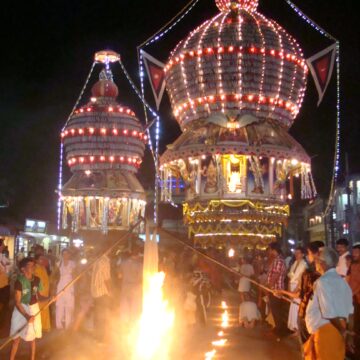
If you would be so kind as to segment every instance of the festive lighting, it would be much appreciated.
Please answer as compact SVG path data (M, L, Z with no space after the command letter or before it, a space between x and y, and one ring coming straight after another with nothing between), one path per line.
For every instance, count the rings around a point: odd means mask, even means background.
M221 315L221 326L224 330L225 329L229 327L229 316L227 308L228 308L226 302L224 301L223 300L221 306L224 311L223 312Z
M61 221L62 201L62 183L63 177L64 145L61 141L60 150L59 170L58 173L58 191L57 214L57 229L60 230ZM85 82L71 112L68 117L60 133L66 132L65 129L69 121L72 117L82 97L90 79L94 68L96 64L95 60L92 64L89 72Z
M215 346L220 347L224 346L227 342L227 339L222 339L218 340L212 341L212 345Z
M68 163L71 167L77 164L77 163L81 164L96 163L100 162L101 163L111 163L115 162L120 163L124 162L125 159L123 155L118 157L113 155L107 156L102 155L100 156L87 156L73 157L68 159ZM141 158L135 157L128 157L127 159L128 163L132 165L132 166L139 167L142 162Z
M192 60L195 54L197 57L210 56L216 56L216 54L233 54L231 53L240 54L256 54L266 58L266 56L275 57L282 59L290 63L293 63L304 69L308 69L306 63L300 58L292 53L285 53L281 51L273 49L268 50L263 47L258 47L250 46L252 47L235 46L231 45L226 47L220 46L212 47L208 47L204 49L200 48L195 52L191 50L187 51L181 53L180 57L177 57L169 62L165 67L164 71L167 72L173 67L180 63L186 64L184 62ZM241 24L242 20L238 20L239 24ZM187 41L190 39L189 37ZM296 51L295 49L292 51ZM259 21L255 20L257 22Z
M216 354L216 350L214 349L210 351L205 353L205 360L210 360L214 358Z
M299 79L298 72L294 70L291 77L286 74L286 83L283 77L284 61L293 63L292 69L298 67L304 71L303 80L304 84L307 71L306 65L298 46L294 46L295 40L274 22L267 19L258 13L244 13L240 12L236 22L224 21L231 15L227 12L218 15L214 18L200 26L194 31L190 35L182 44L177 47L166 68L170 95L175 115L182 127L190 121L200 118L209 112L223 111L233 108L234 99L241 107L243 99L250 104L255 102L258 116L262 117L266 111L266 107L270 107L274 117L284 122L289 127L299 110L300 101L295 97L299 94L302 98L302 91L298 92L292 91L290 96L286 99L280 98L279 93L283 94L282 89L290 82L290 86L293 90L295 85L302 89ZM225 91L223 81L224 75L228 70L223 63L222 54L236 57L239 70L238 81L244 87L243 79L241 79L242 67L242 59L236 52L260 57L261 61L259 89L259 94L241 94L236 94L235 98L224 98ZM242 33L241 25L244 17L252 17L252 21L256 24L262 42L247 47L236 43L224 47L219 41L219 34L223 32L224 24L237 27L237 38L241 43ZM279 59L278 86L279 91L271 103L263 101L273 96L266 96L269 91L268 78L265 78L265 71L268 67L267 57L275 57ZM216 84L218 99L212 98L213 94L206 94L206 88L215 88L207 82L203 82L202 62L212 63L216 71ZM173 79L178 78L175 74L179 71L177 65L180 60L182 77L188 80L182 84L178 83L176 91L181 94L179 86L184 86L184 93L188 93L186 102L178 96L174 97L171 92ZM280 44L281 49L265 48L265 41L262 34L264 23L270 28ZM192 67L186 65L194 55L199 58L197 65L199 81L194 85L196 76L188 74ZM192 88L192 94L198 85L200 93L204 93L210 98L190 98L187 89ZM190 38L198 38L198 43L196 52L187 45ZM213 24L217 25L217 35L208 36L208 28ZM279 107L290 113L282 116L274 110ZM212 42L217 41L216 46L206 46L211 40L212 36L217 36ZM207 100L217 103L218 107L211 107ZM196 113L194 114L192 103L196 103ZM191 40L192 48L196 40ZM201 61L202 57L210 59ZM242 97L248 95L250 100ZM233 90L227 94L232 95ZM253 100L252 95L258 99ZM191 108L192 114L188 113Z
M289 0L285 0L290 7L294 10L297 15L318 32L322 35L326 37L330 40L336 42L336 61L337 89L336 112L336 125L335 146L333 167L333 171L329 196L328 202L324 214L325 216L329 214L333 205L335 186L336 185L340 168L339 164L340 160L340 115L341 117L340 108L340 45L339 41L310 18L297 7L293 2Z
M185 191L184 220L188 227L189 234L200 247L212 242L226 244L232 238L265 245L280 235L289 214L281 205L286 205L289 196L286 182L290 174L301 176L301 195L306 198L312 196L315 192L311 175L309 171L309 157L294 144L293 151L285 150L282 132L290 127L300 110L304 96L308 70L301 49L295 40L273 20L269 20L256 11L257 0L218 0L220 13L200 25L175 47L165 68L167 87L174 114L184 133L178 141L168 148L162 158L162 182L169 184L174 172L180 173L188 186ZM237 203L239 197L258 200L253 205ZM163 196L171 202L172 186L166 185ZM242 156L243 161L230 161L229 156ZM257 134L245 136L243 126ZM279 151L267 150L275 144ZM213 200L220 200L215 207Z
M126 107L120 106L116 107L112 106L106 106L98 104L94 105L90 106L92 107L86 106L88 107L82 107L74 111L74 115L77 116L82 116L82 115L85 111L87 112L91 112L93 111L99 113L119 113L122 115L120 116L125 116L136 117L136 114L130 109Z
M226 102L231 103L235 102L239 100L249 103L256 102L263 105L268 104L274 105L273 110L275 107L284 109L292 116L298 113L299 110L296 104L294 104L288 101L284 101L283 99L275 99L271 97L260 96L253 94L242 95L240 94L222 94L220 95L211 95L199 98L190 99L174 108L174 114L179 117L183 116L189 104L194 105L193 107L197 107L202 108L203 104L210 103L217 103L222 104L226 99Z

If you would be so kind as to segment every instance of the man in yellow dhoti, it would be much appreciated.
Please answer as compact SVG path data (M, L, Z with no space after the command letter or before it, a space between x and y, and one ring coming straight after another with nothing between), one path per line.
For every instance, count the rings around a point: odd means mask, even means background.
M49 276L44 265L45 261L44 256L40 254L35 256L36 263L34 273L40 280L43 288L39 292L42 298L49 298ZM42 330L46 332L51 330L51 328L49 307L48 307L42 311L41 314ZM38 302L41 310L48 300L43 300Z
M308 341L304 345L305 360L343 360L345 356L346 337L349 332L347 326L353 314L352 293L350 288L343 278L338 275L335 268L338 262L338 256L336 252L329 248L323 248L316 262L317 270L323 275L314 283L314 292L307 307L305 320L308 330L311 335Z

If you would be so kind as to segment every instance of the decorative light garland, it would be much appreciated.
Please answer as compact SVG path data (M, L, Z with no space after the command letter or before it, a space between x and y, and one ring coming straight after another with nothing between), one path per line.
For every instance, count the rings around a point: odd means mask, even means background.
M326 208L324 212L324 216L327 216L333 206L333 203L335 191L335 187L337 183L340 166L339 167L340 159L340 141L341 129L340 125L341 121L341 115L340 82L340 42L333 36L325 30L304 13L290 0L285 0L288 5L295 11L295 13L311 26L313 28L321 34L331 40L336 42L336 65L337 87L336 114L336 125L335 146L333 166L333 171L328 202Z
M156 170L155 171L155 190L154 213L154 223L157 224L158 206L158 197L159 175L158 165L159 161L159 147L160 125L160 118L159 116L146 101L143 94L138 90L134 83L123 64L120 58L119 63L126 77L136 94L142 102L144 107L156 118L155 129L155 157L153 153ZM150 132L150 129L147 129L149 136L149 145L152 147Z
M211 26L217 19L222 14L218 14L218 16L216 16L212 19L211 20L206 22L195 30L196 31L193 31L189 37L191 39L197 32L200 28L204 26L205 28L200 37L197 47L197 53L201 53L202 49L202 45L203 39L205 35ZM201 84L201 86L200 90L202 95L204 96L205 94L205 83L204 83L202 66L201 57L199 56L197 60L197 68L199 76L199 80ZM206 109L210 114L210 109L209 104L206 104ZM184 45L185 46L186 45L186 41Z
M61 205L62 189L63 167L63 160L64 146L62 141L61 140L60 149L59 169L58 178L58 190L57 213L57 229L59 232L61 225ZM62 129L62 133L63 132L72 116L74 113L83 95L92 74L94 68L97 62L95 61L94 60L91 67L88 75L75 104L65 123L65 124Z
M127 163L133 166L138 167L139 167L142 162L142 158L132 157L121 156L109 155L92 155L88 156L78 156L69 158L67 162L70 167L71 167L77 164L85 164L106 163Z
M65 139L69 137L88 136L110 136L131 137L138 138L141 140L147 141L148 138L147 135L137 130L124 128L107 128L103 127L99 128L91 127L84 128L68 128L61 133L61 139Z
M263 15L256 12L246 12L243 8L235 19L230 11L222 12L205 22L189 34L187 38L176 46L166 67L166 78L168 82L169 94L175 116L182 127L194 120L198 120L208 114L236 108L231 104L226 104L226 94L234 94L238 88L250 93L250 103L244 98L236 99L237 106L241 109L249 106L252 110L256 110L257 116L261 118L273 118L290 126L297 114L301 104L303 96L302 88L306 82L306 77L308 70L299 47L293 45L297 42L281 28L275 21L266 19ZM244 46L229 35L231 25L237 32L237 38L242 39L241 22L247 22L256 26L260 39L259 43ZM253 95L257 95L261 99L265 96L276 100L288 107L294 105L293 112L278 111L278 106L274 104L265 104L255 103L251 105ZM213 94L220 95L218 107L205 102L194 115L194 106L198 107L195 97L203 98L207 96L211 98ZM250 74L243 78L242 70L244 63L252 60L262 63ZM259 79L260 93L253 89L253 83L249 79L250 75ZM241 86L235 87L228 84L234 76ZM270 84L274 80L278 80L278 86L275 91ZM215 73L204 81L210 69L214 69ZM188 106L186 112L179 111L182 105ZM267 32L266 38L261 36L263 30ZM279 59L275 67L272 58ZM286 91L286 98L282 99L282 93ZM236 64L237 71L231 68ZM292 95L287 93L290 87ZM193 68L196 60L196 69Z
M134 112L129 108L122 106L98 106L90 105L92 106L86 105L88 106L85 106L75 110L73 114L75 114L75 115L84 113L89 112L103 112L116 113L116 112L131 116L131 117L135 117L136 116Z
M241 70L242 69L243 53L239 50L237 57L237 67L239 76L238 77L238 89L242 89L242 78L243 78ZM243 39L242 28L243 20L242 16L238 13L238 19L237 34L238 38L237 39L239 43L242 43ZM239 108L241 111L242 107L242 94L240 94L239 99Z
M216 5L219 9L221 11L228 11L232 8L235 7L244 9L250 12L255 11L256 11L258 4L258 0L236 0L231 1L227 0L215 0Z
M141 99L143 103L145 119L148 125L148 120L146 108L150 110L145 104L144 76L144 71L142 55L142 48L144 48L160 39L175 27L195 6L200 0L192 0L187 4L166 24L159 30L145 41L137 47L138 53L138 62L140 79L141 95ZM160 123L159 125L160 117L156 114L156 119L155 142L156 140L155 149L155 156L152 147L150 130L148 129L149 140L149 144L154 160L156 169L155 170L155 190L154 213L154 223L157 224L158 218L158 190L160 178L159 177L159 152L158 154L159 146L159 141Z
M207 103L216 103L224 101L231 102L236 102L240 100L243 102L251 103L266 104L271 104L272 106L282 108L288 111L294 117L298 114L299 110L298 106L289 101L283 99L272 97L267 97L255 94L222 94L220 95L210 95L194 99L190 99L174 108L174 112L175 116L181 116L182 112L187 110L190 107L198 106L202 106Z
M231 45L226 46L216 45L218 46L202 48L198 46L197 51L191 50L186 51L182 52L177 56L173 59L171 59L164 69L166 73L174 66L186 60L193 60L194 58L215 56L219 54L243 54L252 55L267 56L276 58L281 59L290 63L294 63L305 69L307 69L306 63L303 59L299 58L294 54L290 53L286 53L282 50L270 49L266 49L265 47L261 47L251 46L247 47ZM254 19L255 22L259 22L255 18ZM185 42L184 47L187 46ZM241 21L238 22L241 24Z
M61 202L62 194L62 187L63 167L64 145L62 139L61 141L60 146L59 170L58 168L58 186L57 191L58 195L57 208L57 230L59 231L61 227L61 212L62 200Z
M215 59L217 59L215 71L217 73L217 77L218 81L216 83L216 92L220 94L220 100L221 110L224 114L225 110L225 106L223 100L225 100L223 87L222 66L222 51L218 52ZM220 46L221 42L221 37L224 24L224 23L226 19L227 18L223 17L220 22L219 26L218 27L217 42L217 46L220 51L221 48Z
M159 40L176 26L179 22L185 18L188 13L192 10L199 1L200 0L192 0L182 8L172 19L159 30L140 45L139 44L138 49L140 49L149 45Z
M150 138L141 131L141 127L133 126L132 121L137 120L135 114L130 108L119 105L112 100L109 103L107 99L97 102L95 97L91 98L90 104L77 108L91 76L94 67L97 62L95 60L78 99L61 132L61 142L60 159L59 180L58 187L59 191L58 212L58 229L60 229L61 209L63 197L61 193L62 185L62 168L64 153L64 147L68 138L73 138L89 136L104 137L130 137L134 139L133 142L137 140L150 141ZM108 164L118 164L125 167L128 171L137 171L131 168L138 168L142 162L142 159L138 157L113 155L114 154L86 155L81 154L76 156L68 156L67 161L68 165L75 170L85 170L85 174L90 177L92 169L105 164L107 169L113 167ZM83 116L90 112L92 117L105 112L110 116L114 114L114 119L120 116L116 114L121 113L120 121L125 115L124 124L120 124L119 128L95 125L83 127L74 125L68 126L70 119L78 119L82 120ZM103 205L102 224L102 229L105 234L108 228L107 220L108 214L108 206L109 198L105 198ZM72 223L73 231L79 230L79 198L74 197L75 215ZM137 95L141 98L140 94L129 76L117 54L122 71ZM104 61L98 61L105 64L106 71L110 71L109 58ZM153 115L157 114L147 104L142 103L149 108ZM159 127L156 132L157 141L159 137ZM125 129L122 125L126 125L130 127ZM64 203L63 211L66 211ZM125 119L129 116L129 120ZM157 115L157 122L159 120Z
M263 87L265 75L266 63L266 44L264 36L258 20L255 16L253 16L251 12L249 14L257 24L257 30L261 39L262 46L260 50L261 52L262 50L262 61L261 76L259 84L259 89L258 93L259 95L259 99L263 97ZM283 58L289 55L288 58L290 59L293 57L289 54L285 55L281 50L278 55L279 56ZM258 102L256 113L258 114L261 109L260 102ZM274 56L274 52L270 51L270 56ZM240 16L238 17L242 19ZM276 55L276 50L275 53Z
M222 232L218 233L198 233L194 234L194 237L200 237L219 236L247 236L265 238L276 238L276 235L274 234L266 234L248 233L225 233Z

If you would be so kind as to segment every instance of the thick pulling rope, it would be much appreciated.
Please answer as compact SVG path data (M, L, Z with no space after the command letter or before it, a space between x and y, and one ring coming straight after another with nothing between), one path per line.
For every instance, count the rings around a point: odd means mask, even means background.
M47 308L53 303L60 297L86 273L103 257L110 253L113 249L117 246L144 220L140 218L135 224L131 226L129 230L104 252L96 258L82 271L71 281L51 299L41 308L39 310L33 317L38 316L41 312ZM6 341L0 346L0 351L12 342L18 335L22 331L28 326L29 320L26 323L12 335L8 337Z
M137 227L143 220L141 219L131 226L130 230L124 234L121 238L112 245L104 252L96 258L82 271L58 293L43 306L34 316L34 317L38 315L47 308L53 303L60 297L86 273L93 267L95 263L112 251L117 245ZM189 244L163 229L159 227L160 232L162 232L177 242L181 244L185 247L200 255L211 262L221 267L227 271L232 273L238 276L242 276L248 279L251 283L265 291L274 295L275 291L269 288L235 270L213 258L203 253ZM0 351L2 350L13 341L22 330L28 325L28 320L25 325L20 328L16 333L7 338L7 339L0 347ZM285 297L280 298L291 303L292 302L289 298Z
M211 262L221 267L227 271L232 273L238 276L244 277L250 281L251 283L265 291L270 293L274 295L275 291L246 276L239 272L226 265L211 257L203 253L197 249L190 245L184 241L176 237L170 233L165 230L161 229L158 229L176 241L180 243L185 247L200 255ZM281 299L282 299L291 303L293 301L286 297L281 297Z

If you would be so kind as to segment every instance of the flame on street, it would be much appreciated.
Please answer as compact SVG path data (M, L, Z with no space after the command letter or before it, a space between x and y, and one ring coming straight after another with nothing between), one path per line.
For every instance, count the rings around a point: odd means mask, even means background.
M134 360L166 360L170 359L169 354L172 337L172 331L174 320L174 312L168 309L168 302L163 297L163 286L165 275L163 272L145 274L144 280L146 284L144 287L143 302L143 309L139 325L139 329L136 346Z
M143 303L142 312L138 326L133 352L133 360L170 360L170 349L172 337L174 320L174 312L168 309L168 303L164 298L163 287L166 273L158 271L159 258L158 257L158 248L156 238L156 228L151 236L149 226L146 226L146 238L144 250L143 275Z
M227 339L222 339L220 340L212 341L212 345L215 346L223 346L227 343Z
M210 360L214 358L216 353L216 349L215 351L214 349L206 353L205 354L205 360Z
M223 312L221 316L221 327L223 328L227 328L229 325L229 315L227 309L228 307L225 301L222 301L222 302L221 306L224 311Z

